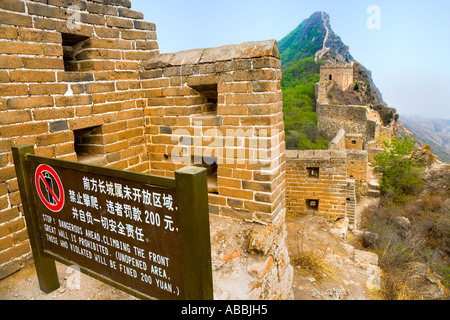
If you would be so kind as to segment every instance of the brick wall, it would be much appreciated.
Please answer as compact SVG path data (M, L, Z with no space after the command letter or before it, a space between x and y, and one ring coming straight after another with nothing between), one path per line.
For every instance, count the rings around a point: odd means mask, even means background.
M358 150L364 150L364 138L362 134L352 134L350 133L345 135L345 149Z
M364 106L354 106L332 105L325 105L317 104L318 126L320 131L322 132L330 139L336 136L337 132L342 128L348 133L357 134L362 134L364 138L364 141L371 141L374 137L374 133L369 125L368 114L368 108Z
M348 149L350 150L346 150L347 154L347 178L355 180L356 186L363 188L367 185L368 177L368 152L364 150L352 150Z
M287 151L286 172L286 191L287 211L291 214L312 214L325 215L334 218L341 218L346 216L347 180L347 155L345 150L308 150L304 151Z
M144 135L144 111L145 101L142 96L138 68L141 61L146 60L159 53L156 38L155 25L142 21L143 15L130 9L131 5L129 0L117 0L101 3L97 1L65 1L61 0L35 1L1 0L0 5L0 267L0 278L18 269L23 259L28 259L30 250L21 209L19 192L10 150L13 145L33 144L37 155L75 161L87 161L116 168L148 172L149 168Z
M286 151L286 198L288 214L309 214L324 215L334 219L348 217L351 227L356 228L355 212L356 204L356 193L364 191L367 187L368 173L368 162L369 152L362 149L362 134L347 134L344 129L340 129L334 139L330 142L328 150ZM316 206L311 207L311 200Z
M173 176L175 170L187 164L204 166L210 168L210 207L211 213L240 218L272 221L284 208L285 149L282 104L280 59L276 42L272 41L252 42L216 48L192 50L162 55L149 60L141 74L144 96L148 98L148 106L145 110L147 146L150 159L150 173Z

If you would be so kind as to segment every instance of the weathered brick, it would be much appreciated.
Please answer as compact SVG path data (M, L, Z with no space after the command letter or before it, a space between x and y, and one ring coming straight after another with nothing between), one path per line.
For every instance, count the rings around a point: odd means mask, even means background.
M245 201L244 204L244 208L245 208L251 211L255 212L272 213L272 208L271 204L255 202L253 201Z
M15 109L38 108L49 107L53 106L53 98L50 96L32 96L34 97L14 98L9 98L7 101L7 105L9 109Z
M86 92L89 93L94 93L111 92L115 90L115 86L113 82L107 82L105 83L98 82L94 83L90 83L86 84Z
M24 228L25 224L24 223L23 218L16 218L18 219L11 220L4 224L0 224L0 238L2 238L10 234L18 231ZM0 263L1 265L1 261Z
M145 31L131 30L122 30L121 33L122 39L130 40L134 40L139 39L143 40L147 39L147 35Z
M125 8L120 8L119 6L118 10L119 16L124 17L135 19L143 19L144 17L144 15L140 12L139 12Z
M12 261L14 258L19 257L29 252L30 252L30 246L28 242L23 242L19 244L14 246L8 250L1 252L0 253L0 264L4 264L4 263ZM24 226L20 225L19 224L17 231L15 228L10 230L12 232L16 232L20 230L19 228ZM24 221L23 220L22 217L20 220Z
M103 16L95 14L90 14L82 13L81 12L80 17L81 22L89 24L100 25L104 25L105 21L105 19Z
M41 109L34 109L33 112L33 116L35 120L45 120L66 118L70 118L74 117L74 109L73 107L71 108L58 108L54 109L54 108L49 109L45 108Z
M94 81L94 74L91 72L57 72L57 76L58 82L90 82Z
M75 106L88 105L92 103L92 97L89 95L77 95L75 96L59 96L55 97L55 105L59 107L62 106Z
M0 136L4 138L17 137L21 137L31 135L38 135L44 133L48 131L48 123L41 123L32 122L28 123L15 125L5 125L0 127Z
M2 125L6 124L21 123L29 121L33 120L32 119L30 110L10 110L6 111L0 112L0 124Z
M10 78L12 82L55 82L56 80L55 72L47 71L14 70L10 72Z
M0 3L0 8L2 9L19 12L25 13L25 6L24 2L17 0L2 0Z
M22 14L18 14L10 12L4 11L0 11L0 20L2 24L6 24L10 25L28 27L32 27L32 20L31 16Z
M47 0L47 3L50 5L62 7L69 7L73 5L77 6L81 10L85 10L86 8L86 2L83 0Z
M36 146L39 147L53 145L61 143L72 142L74 141L74 135L72 131L66 131L62 132L53 133L42 135L37 136L36 141Z
M102 4L93 3L91 2L87 2L86 5L88 11L92 13L94 13L106 15L117 16L118 14L118 9L115 7Z
M28 2L27 5L28 13L34 15L60 19L68 19L70 15L69 12L65 9L57 7L50 6L38 3Z
M5 83L10 82L10 78L8 72L9 71L6 71L0 70L0 83Z
M120 60L121 58L121 52L118 50L113 50L93 49L86 49L77 55L77 60L99 59L116 60Z
M28 69L64 69L64 64L62 59L58 58L28 58L24 57L23 60L24 67Z
M50 122L50 132L54 133L55 132L64 131L69 129L68 124L68 120L58 120L60 121L56 121Z
M96 35L100 38L111 38L118 39L120 35L120 30L110 28L106 27L99 26L95 26L95 31Z
M92 127L102 125L104 122L102 117L100 116L93 116L91 117L81 118L69 120L69 126L70 130L75 130ZM103 133L107 133L104 130L104 126L103 129Z
M0 39L6 39L13 40L17 39L18 35L17 28L13 27L5 26L0 26Z
M108 5L119 6L127 8L131 8L131 0L104 0L104 4Z
M82 71L89 71L93 70L97 71L106 70L113 70L115 69L115 65L114 61L105 61L99 60L91 61L87 60L89 61L83 61L79 62L79 70ZM103 79L95 79L98 80L110 80L106 78L101 78Z
M21 57L13 56L0 56L0 69L11 69L22 68L23 66L22 58Z
M31 43L25 43L13 41L10 41L6 42L0 42L0 53L3 54L19 54L38 55L42 55L43 51L41 47ZM1 20L1 11L0 13L0 22Z
M30 84L29 87L29 91L30 95L47 95L62 94L66 93L68 89L68 84L50 83L48 84Z
M253 192L249 190L243 190L232 188L228 188L218 185L219 194L222 196L229 197L233 198L238 196L238 198L242 199L253 200Z
M14 144L12 140L13 139L7 139L9 140L4 139L0 139L0 152L7 152L11 150L11 148Z
M136 49L141 50L157 50L159 47L157 42L155 41L150 41L146 40L148 41L136 41Z
M129 29L132 29L134 26L133 20L125 18L111 17L106 17L106 22L108 26L113 27Z
M0 96L23 96L28 95L28 88L26 84L0 84Z
M7 166L5 167L1 167L0 170L0 182L6 181L11 179L15 177L15 167L13 166Z
M134 23L134 27L137 29L153 31L156 31L156 25L153 23L151 23L144 21L135 20Z
M58 32L53 32L37 30L21 29L18 30L19 34L19 40L26 41L40 42L49 43L61 43L61 34Z

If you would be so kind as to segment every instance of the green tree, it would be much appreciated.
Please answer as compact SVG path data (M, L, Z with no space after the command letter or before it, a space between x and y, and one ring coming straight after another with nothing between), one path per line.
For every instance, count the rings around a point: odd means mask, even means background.
M283 98L283 107L287 149L298 149L302 150L313 149L327 149L329 141L321 137L317 129L317 115L315 111L315 84L319 81L320 77L319 73L321 61L316 62L313 57L297 61L283 72L282 84Z
M409 158L415 146L416 142L406 135L403 139L394 138L391 143L384 141L385 151L382 153L374 157L375 162L373 166L377 167L382 171L382 176L380 184L381 190L383 194L389 193L393 198L394 201L401 202L405 200L406 196L411 194L413 190L414 190L422 185L422 180L419 175L419 172L423 169L417 165Z

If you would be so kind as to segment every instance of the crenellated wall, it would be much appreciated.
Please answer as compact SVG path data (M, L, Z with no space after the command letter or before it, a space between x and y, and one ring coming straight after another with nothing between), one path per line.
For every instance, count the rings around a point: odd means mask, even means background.
M0 278L17 270L31 255L21 208L21 202L11 152L12 145L33 144L37 155L75 161L82 161L116 168L145 172L149 172L149 163L146 148L143 109L146 102L143 98L138 70L141 62L159 54L154 24L142 21L143 15L130 9L130 0L117 0L104 2L79 0L75 1L52 0L42 1L2 0L0 4Z

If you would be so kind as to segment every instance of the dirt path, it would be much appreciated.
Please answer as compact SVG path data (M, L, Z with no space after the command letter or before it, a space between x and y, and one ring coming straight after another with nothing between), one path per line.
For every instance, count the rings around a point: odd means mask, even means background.
M333 224L323 217L313 216L287 218L288 246L291 259L295 271L294 280L294 296L296 300L370 300L372 290L376 289L379 284L379 269L377 265L378 257L374 254L356 249L347 242L332 234ZM297 257L309 257L314 252L319 261L320 269L316 276L306 269L295 263ZM348 234L348 241L352 240L353 235Z
M40 290L34 266L33 264L22 269L10 276L0 281L0 300L132 300L136 298L90 277L80 273L75 270L57 262L56 265L60 283L60 288L49 294L46 294Z

